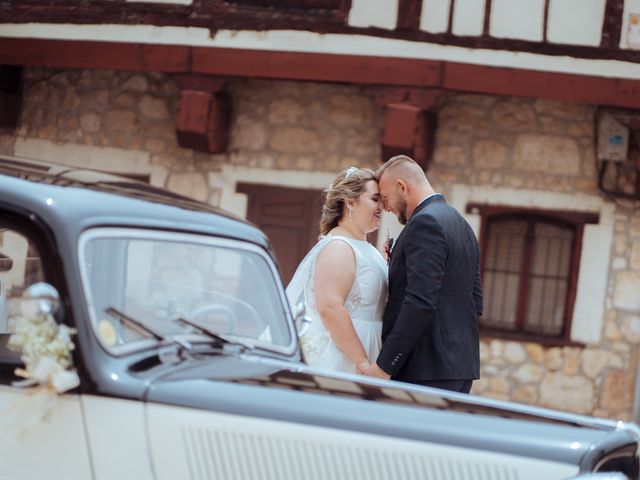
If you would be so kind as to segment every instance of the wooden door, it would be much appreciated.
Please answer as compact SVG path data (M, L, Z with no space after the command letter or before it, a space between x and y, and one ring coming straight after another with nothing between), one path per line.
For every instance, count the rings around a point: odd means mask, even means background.
M242 183L237 185L237 191L248 195L249 199L248 204L247 219L264 231L271 241L282 275L285 286L289 282L297 266L309 250L317 241L319 233L319 223L322 205L321 191Z

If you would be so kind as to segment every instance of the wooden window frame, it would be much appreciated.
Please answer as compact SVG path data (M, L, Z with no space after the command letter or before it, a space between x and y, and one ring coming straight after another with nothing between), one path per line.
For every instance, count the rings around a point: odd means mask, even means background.
M585 224L599 224L599 217L597 213L569 211L561 211L518 207L469 203L466 208L466 212L480 215L481 221L480 225L479 240L481 252L481 274L484 274L487 243L488 225L490 221L500 218L516 218L536 222L542 221L571 228L575 231L571 254L569 277L565 307L562 334L555 336L531 333L521 330L512 331L498 328L486 327L479 327L483 336L548 345L585 347L583 343L571 341L571 331L579 274L580 260ZM524 320L524 313L527 302L519 302L516 317L517 328L522 328ZM527 289L529 277L527 272L520 272L522 283L520 289ZM531 255L530 251L524 255Z

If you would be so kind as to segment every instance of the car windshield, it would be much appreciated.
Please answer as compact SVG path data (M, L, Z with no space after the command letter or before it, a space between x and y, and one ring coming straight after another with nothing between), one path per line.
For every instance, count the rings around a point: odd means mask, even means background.
M138 329L132 329L110 312L119 311L143 324L166 338L187 334L193 337L197 330L176 319L183 318L216 333L248 341L255 346L283 352L290 352L294 346L283 292L279 285L274 265L260 248L245 242L169 232L163 233L129 229L95 229L83 235L80 244L80 260L84 286L94 328L103 345L115 353L123 353L143 347L150 342L157 343L157 339ZM206 337L200 334L201 340L206 341Z

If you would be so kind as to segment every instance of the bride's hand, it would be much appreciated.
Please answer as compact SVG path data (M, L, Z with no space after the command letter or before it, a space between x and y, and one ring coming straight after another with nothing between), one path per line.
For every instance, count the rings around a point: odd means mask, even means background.
M367 375L372 366L368 359L363 359L357 363L356 368L357 373L363 375Z

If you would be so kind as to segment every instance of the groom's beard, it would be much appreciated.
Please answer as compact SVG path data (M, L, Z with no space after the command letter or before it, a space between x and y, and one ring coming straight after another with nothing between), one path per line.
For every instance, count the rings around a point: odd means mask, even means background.
M407 204L405 200L401 199L397 209L397 218L400 224L402 225L406 225L407 221L407 215L406 217L407 209Z

